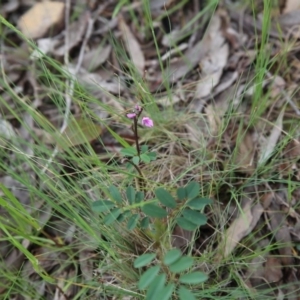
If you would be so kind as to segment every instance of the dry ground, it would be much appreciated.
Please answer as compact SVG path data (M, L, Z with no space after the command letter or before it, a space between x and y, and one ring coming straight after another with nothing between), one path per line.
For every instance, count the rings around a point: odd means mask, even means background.
M209 280L198 292L201 299L300 299L300 276L299 255L300 251L299 164L300 149L299 130L300 6L299 1L173 1L119 1L67 1L46 2L12 0L1 2L1 29L0 148L1 217L0 240L1 273L0 299L124 299L144 299L137 295L136 278L130 259L150 247L143 237L133 233L118 236L96 223L97 218L87 217L88 208L87 198L96 199L101 193L95 187L112 183L121 186L131 181L123 167L120 152L122 141L134 146L134 139L126 113L137 103L144 106L145 112L155 121L152 129L140 129L141 141L157 152L158 159L142 167L150 189L162 185L171 190L193 179L201 184L203 196L211 197L213 204L207 210L208 223L195 236L177 228L172 232L172 246L190 250L199 260L199 268L208 274ZM97 240L103 233L107 242L120 239L120 246L99 247ZM76 123L85 136L76 134ZM6 203L13 203L17 213ZM39 267L46 272L38 275ZM122 264L115 263L122 258Z

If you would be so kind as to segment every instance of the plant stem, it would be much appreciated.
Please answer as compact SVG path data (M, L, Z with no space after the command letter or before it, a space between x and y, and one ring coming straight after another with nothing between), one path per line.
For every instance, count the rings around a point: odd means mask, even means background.
M136 145L137 153L137 154L140 159L140 148L138 138L139 140L138 135L137 117L135 117L134 120L134 136Z

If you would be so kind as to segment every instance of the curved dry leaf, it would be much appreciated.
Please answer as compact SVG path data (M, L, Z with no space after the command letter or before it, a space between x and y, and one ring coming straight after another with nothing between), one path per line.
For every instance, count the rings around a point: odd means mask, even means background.
M256 145L253 134L249 132L247 132L240 141L237 141L237 154L235 158L234 163L237 167L237 170L244 173L250 174L255 170L254 165L254 157Z
M202 98L208 96L211 92L214 87L219 83L223 70L227 63L229 52L229 47L225 40L222 33L221 28L216 25L211 28L217 31L210 31L209 34L211 37L210 49L206 56L200 61L201 69L201 78L197 86L195 97ZM215 21L217 24L221 22L220 18Z
M134 65L137 69L142 76L144 73L145 64L145 60L144 55L141 49L140 45L137 40L134 36L130 29L127 25L122 17L120 17L119 20L119 28L121 32L123 39L125 43L125 46L131 58Z
M53 1L42 1L44 2L39 2L35 4L32 8L25 12L18 21L18 25L20 29L27 38L34 39L41 38L46 34L49 29L63 21L65 4L63 2Z
M266 144L262 146L262 151L260 155L260 157L258 161L258 165L262 165L263 164L269 159L273 152L277 144L279 138L282 132L283 123L284 109L280 112L280 113L272 130L270 135L267 139L265 143Z
M102 130L100 125L96 124L90 120L84 118L80 118L78 119L72 119L69 123L66 129L62 134L62 139L58 141L58 144L61 149L65 149L66 148L71 147L82 144L87 143L95 139L100 135Z
M68 45L64 44L54 50L53 52L55 55L62 56L73 48L80 43L83 38L84 34L85 34L88 23L88 21L90 17L90 13L86 12L80 16L78 20L74 22L70 25L68 33L69 37L69 41Z
M237 219L235 219L227 230L223 237L224 242L219 245L219 249L217 257L216 256L216 261L220 261L221 259L229 256L241 240L243 238L249 234L256 225L260 217L264 210L262 206L258 203L252 207L252 200L246 199L246 203L244 207L242 212Z
M170 64L170 67L165 71L171 81L173 82L180 78L184 76L197 65L200 61L204 59L209 52L213 49L217 51L221 51L221 47L224 42L221 30L221 19L219 15L215 14L212 18L210 22L209 26L202 40L195 45L191 48L187 50L185 54L178 60ZM218 37L216 40L216 35ZM225 46L224 51L226 51ZM224 56L227 57L227 55Z
M295 10L300 9L300 4L299 0L286 0L285 2L285 6L283 10L284 15L285 14Z

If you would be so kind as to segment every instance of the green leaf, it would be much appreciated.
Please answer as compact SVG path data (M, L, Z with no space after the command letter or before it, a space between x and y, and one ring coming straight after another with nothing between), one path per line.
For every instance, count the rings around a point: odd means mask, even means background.
M159 272L160 268L160 266L156 266L149 268L140 278L138 285L138 288L141 290L146 289L148 285L152 284L151 283L155 278Z
M176 206L176 202L172 195L169 192L162 188L159 188L155 190L155 194L158 199L161 203L167 207L171 208L175 208Z
M120 204L122 204L122 198L121 194L117 188L116 186L112 185L109 188L109 192L113 200Z
M143 153L142 155L141 153L141 160L145 163L149 163L151 160L149 156L147 154Z
M179 299L182 300L197 300L193 293L183 286L180 286L178 291Z
M146 145L142 145L141 148L141 153L144 153L148 151L148 146Z
M203 225L207 223L207 217L203 214L197 211L189 209L184 209L182 213L185 219L187 219L189 222L194 223L194 224L199 226Z
M188 200L190 200L198 196L200 192L200 187L199 183L193 181L189 183L185 188L187 192L187 196Z
M127 224L127 228L130 230L133 230L136 226L140 216L138 215L140 214L136 214L132 215L129 219Z
M189 231L193 231L197 229L199 227L185 218L181 217L180 217L176 219L177 224L182 228Z
M138 191L137 193L136 191L135 202L138 203L139 203L144 200L144 192L140 191Z
M128 147L126 148L122 148L121 151L120 151L123 156L127 156L132 157L137 155L137 152L135 148L133 147Z
M167 211L158 206L154 204L147 204L142 207L142 210L147 216L159 218L163 218L167 216Z
M131 211L126 211L122 213L121 213L119 217L117 219L118 222L121 222L130 215L131 215Z
M156 152L149 152L148 155L150 157L151 161L152 161L156 160L157 156Z
M134 204L135 202L135 191L133 187L132 186L128 186L126 190L126 194L129 204Z
M188 269L193 265L194 261L194 259L192 257L188 256L184 256L182 257L169 266L170 271L174 273L179 273Z
M180 277L179 281L182 283L187 284L197 284L205 282L208 278L208 277L205 273L199 272L191 272L193 273L186 274Z
M115 208L111 210L108 214L109 215L106 215L104 219L104 223L105 225L109 225L113 223L119 216L121 213L121 209L119 208Z
M179 187L177 190L177 195L178 199L182 201L183 200L187 197L187 192L185 188L183 187Z
M66 149L66 147L71 147L89 142L96 139L100 135L102 130L100 125L96 124L90 120L81 116L80 118L73 118L68 122L68 126L62 134L60 139L58 141L58 146L62 149Z
M169 251L165 254L163 261L165 265L169 265L172 264L178 260L182 255L181 251L178 249L173 249Z
M139 268L145 266L151 262L153 261L153 260L156 256L156 254L154 253L146 253L148 254L144 254L140 256L136 259L135 259L134 263L134 267L137 268Z
M99 200L92 203L92 207L93 211L98 212L105 212L109 210L115 206L115 203L111 202L113 201L105 200Z
M132 158L132 162L136 165L138 165L140 161L140 158L137 156L135 156Z
M191 207L189 208L197 209L199 210L204 208L207 205L212 204L212 200L208 198L196 198L187 202L187 206Z
M146 296L146 300L155 300L160 299L160 297L162 294L162 290L164 287L166 280L166 275L164 274L160 274L153 280L148 289Z
M163 289L161 293L161 296L158 298L161 300L167 300L171 297L173 292L175 288L175 284L173 283L171 284L169 284L165 287Z
M145 229L149 227L149 223L150 223L149 217L145 217L141 220L141 224L140 224L142 229Z

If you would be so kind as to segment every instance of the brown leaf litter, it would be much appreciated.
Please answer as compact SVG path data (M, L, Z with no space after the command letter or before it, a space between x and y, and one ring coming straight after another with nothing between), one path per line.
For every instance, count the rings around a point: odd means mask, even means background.
M261 34L264 30L262 1L255 2L255 9L239 6L237 1L224 1L214 13L203 11L203 2L189 1L176 9L176 1L149 1L157 46L143 14L143 4L136 2L128 3L113 17L117 1L109 0L102 4L92 1L78 5L71 1L66 2L69 6L60 1L9 1L1 7L1 14L20 29L25 36L35 41L40 51L34 51L22 38L9 31L2 47L1 57L3 84L1 88L0 145L3 152L0 182L7 187L39 225L39 231L29 225L27 234L37 234L46 241L43 245L31 243L25 237L21 241L24 247L37 258L42 268L56 281L53 285L38 276L30 262L7 240L0 241L0 255L8 271L14 273L22 267L22 277L27 278L37 294L48 299L72 299L79 293L86 281L120 284L124 279L118 274L99 268L97 263L101 258L109 265L106 253L99 253L94 239L86 235L73 221L62 217L60 213L39 199L35 199L20 180L6 170L14 169L14 173L26 172L29 185L48 193L58 207L64 207L65 203L57 203L57 195L35 176L34 169L20 154L32 159L32 163L45 167L45 159L39 155L37 143L43 141L48 148L47 157L59 147L48 175L60 188L78 172L77 167L65 159L59 146L58 135L68 139L64 146L78 152L83 143L90 143L103 162L120 161L120 145L101 125L103 121L132 145L133 139L128 120L124 117L124 111L142 100L147 108L150 92L164 115L153 131L143 132L143 139L158 155L158 160L142 167L151 182L184 184L193 179L201 184L204 195L214 199L213 207L206 210L209 222L195 235L176 227L170 239L173 247L184 249L190 244L194 255L215 255L205 267L212 283L222 282L223 288L214 293L215 298L230 297L231 289L238 290L242 285L258 299L262 295L271 299L298 299L300 278L299 255L300 251L299 168L300 143L299 136L299 30L300 26L299 1L281 1L279 9L273 4L267 44L261 49ZM99 196L97 172L93 169L81 173L82 189L94 200ZM129 234L123 238L137 249L151 249L143 235L133 240ZM255 68L261 54L270 55L271 65ZM124 174L111 170L111 180L117 184L124 182ZM258 116L252 119L253 105L259 89ZM85 137L79 138L73 123L74 118L83 125L80 131ZM47 82L42 75L46 73L63 82ZM47 60L47 55L64 67L59 70ZM8 208L0 207L1 215L10 219ZM133 74L139 74L139 85L131 79ZM64 245L74 245L71 252L64 251ZM63 168L63 173L54 172L57 165ZM16 118L15 111L20 114L23 124ZM121 257L128 260L128 253L121 252ZM172 9L167 19L163 16L168 9ZM229 272L234 261L235 275ZM75 189L73 197L82 200ZM1 286L0 292L5 293L7 287ZM84 127L95 128L93 134ZM132 18L132 13L137 17L138 25ZM66 15L72 16L66 26ZM87 117L92 120L89 124L84 123ZM97 290L97 296L102 297L101 291ZM263 74L261 82L256 81ZM8 220L14 225L16 220Z

